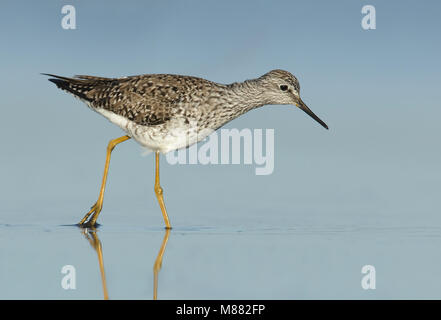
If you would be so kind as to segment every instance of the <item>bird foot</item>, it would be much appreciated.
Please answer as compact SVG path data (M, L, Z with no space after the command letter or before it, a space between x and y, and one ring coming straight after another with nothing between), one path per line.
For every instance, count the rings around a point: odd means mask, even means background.
M86 228L94 228L99 226L99 225L96 221L98 217L98 216L102 209L102 205L99 205L98 202L92 206L90 210L83 218L78 224L79 227Z

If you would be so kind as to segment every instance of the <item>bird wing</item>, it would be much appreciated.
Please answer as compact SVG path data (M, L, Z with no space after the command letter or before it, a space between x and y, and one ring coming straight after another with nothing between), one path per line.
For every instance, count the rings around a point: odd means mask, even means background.
M146 75L121 78L107 78L81 75L74 78L70 78L49 74L45 74L54 77L48 80L54 83L61 89L70 93L84 101L93 108L104 109L126 118L140 125L147 126L152 126L161 124L169 120L175 114L179 111L178 103L183 101L188 94L195 89L195 84L199 80L193 77L170 75L165 74L159 75Z

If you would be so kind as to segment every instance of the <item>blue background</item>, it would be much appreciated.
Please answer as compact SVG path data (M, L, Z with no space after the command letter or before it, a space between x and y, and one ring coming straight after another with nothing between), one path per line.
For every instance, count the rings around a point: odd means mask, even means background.
M0 129L0 298L102 298L96 256L77 228L62 225L77 223L97 198L107 142L124 132L48 81L40 72L64 75L87 74L112 77L149 73L188 74L223 83L252 79L278 67L294 73L300 81L302 98L331 128L328 132L294 106L269 106L253 111L228 124L228 128L275 129L275 172L270 176L256 176L250 165L169 165L162 159L161 180L173 228L162 268L159 298L280 298L440 298L441 276L440 160L439 135L441 84L440 1L348 1L2 1L0 15L1 124ZM152 155L145 157L137 144L131 141L118 146L113 155L98 235L103 243L110 298L151 298L152 283L151 268L164 235L162 217L153 192L154 164ZM60 287L62 265L73 264L78 270L76 290L66 291ZM361 289L361 268L368 263L377 268L377 290ZM76 6L77 30L61 29L61 7L67 3ZM361 29L361 7L367 4L376 6L377 30Z

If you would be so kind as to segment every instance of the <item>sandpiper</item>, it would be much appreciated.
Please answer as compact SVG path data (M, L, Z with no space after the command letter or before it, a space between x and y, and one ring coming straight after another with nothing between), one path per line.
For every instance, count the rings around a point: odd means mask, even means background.
M78 224L82 226L94 226L102 209L107 174L112 150L120 143L132 138L143 146L155 151L155 179L154 190L162 212L166 229L171 228L165 205L159 177L159 154L190 146L199 141L228 122L253 109L266 105L282 104L287 105L296 105L328 130L327 125L313 113L301 99L299 82L295 76L285 70L273 70L258 78L230 84L222 84L196 77L170 74L150 74L117 78L109 78L81 75L71 78L45 73L57 87L72 94L86 103L90 109L99 113L128 133L108 143L104 172L98 200Z

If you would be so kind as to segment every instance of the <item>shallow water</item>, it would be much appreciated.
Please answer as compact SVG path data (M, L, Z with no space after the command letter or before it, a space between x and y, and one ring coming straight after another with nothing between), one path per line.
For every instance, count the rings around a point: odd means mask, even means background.
M331 224L311 225L307 223L278 227L254 223L250 228L205 226L176 226L169 234L161 228L126 224L114 225L107 223L96 230L82 229L75 226L42 224L0 224L1 249L0 280L0 299L102 299L108 294L109 299L152 299L154 295L154 265L162 246L166 243L161 267L158 271L157 299L335 299L440 298L441 274L441 228L432 226L394 226L366 225L362 226ZM361 269L364 265L374 265L376 272L376 290L364 290L361 285L362 276ZM61 283L64 276L61 272L64 265L71 265L75 268L76 288L64 290ZM104 269L100 272L100 258Z

